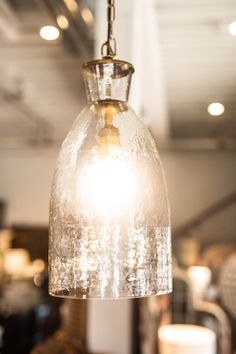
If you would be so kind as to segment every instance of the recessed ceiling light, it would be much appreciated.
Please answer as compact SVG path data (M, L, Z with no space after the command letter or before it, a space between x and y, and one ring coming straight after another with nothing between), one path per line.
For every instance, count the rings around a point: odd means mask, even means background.
M40 36L45 40L52 41L50 40L55 40L59 37L60 33L58 29L54 26L48 25L47 26L43 26L40 30Z
M93 14L92 13L89 8L85 7L84 6L81 10L81 15L86 24L91 25L93 24L94 20Z
M57 23L60 28L64 30L65 30L69 27L69 23L67 19L64 15L58 15L57 18Z
M211 103L208 107L208 111L210 115L215 116L219 116L223 114L225 110L224 105L220 103Z
M76 12L78 9L78 5L76 1L77 0L64 0L65 5L67 6L68 10L72 12Z
M234 36L236 36L236 21L235 21L231 23L228 28L230 34Z

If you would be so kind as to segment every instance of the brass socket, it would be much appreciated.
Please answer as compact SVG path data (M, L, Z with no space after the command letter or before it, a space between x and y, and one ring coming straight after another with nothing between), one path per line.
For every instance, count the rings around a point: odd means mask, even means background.
M98 145L98 150L101 155L108 155L111 147L119 147L121 146L120 142L120 138L119 129L113 126L113 117L118 114L127 110L126 104L122 102L113 100L105 100L103 101L99 101L92 104L90 108L96 114L103 117L104 121L104 127L100 130L99 134Z

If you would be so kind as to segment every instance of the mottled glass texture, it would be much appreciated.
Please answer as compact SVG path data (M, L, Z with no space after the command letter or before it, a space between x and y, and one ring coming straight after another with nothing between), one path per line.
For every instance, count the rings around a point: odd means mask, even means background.
M117 100L112 89L114 80L124 80L130 73L129 69L124 75L116 76L110 66L103 74L109 77L98 77L92 72L85 71L86 85L89 74L89 103L75 121L62 146L58 159L52 187L50 210L49 271L49 291L51 295L76 298L128 298L164 294L172 291L171 240L169 206L166 185L162 167L155 143L147 129L131 108L128 107L125 101ZM104 110L104 102L118 108L114 109L108 130L115 134L116 143L108 148L105 154L99 150L99 142L105 125ZM103 79L109 83L106 98L100 96L99 83ZM117 97L128 97L129 79L127 77L127 83L122 85L123 91ZM101 91L104 96L104 81ZM91 83L94 75L94 85ZM108 142L112 141L109 136Z

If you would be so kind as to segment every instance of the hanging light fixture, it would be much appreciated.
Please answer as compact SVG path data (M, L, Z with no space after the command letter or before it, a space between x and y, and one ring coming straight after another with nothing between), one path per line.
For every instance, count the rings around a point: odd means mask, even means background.
M172 291L171 242L169 206L165 178L155 142L148 131L127 103L131 79L134 69L130 63L114 59L116 52L116 44L112 31L114 16L114 0L108 0L108 39L102 46L102 59L89 62L81 66L86 88L88 104L75 121L62 146L58 159L52 187L50 207L49 274L49 291L51 295L62 297L81 298L129 298L164 294Z

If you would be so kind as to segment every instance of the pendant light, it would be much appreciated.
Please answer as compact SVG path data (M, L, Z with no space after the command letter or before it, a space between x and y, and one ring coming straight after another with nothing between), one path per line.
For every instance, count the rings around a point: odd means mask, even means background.
M144 125L127 103L131 79L134 69L130 63L114 59L116 52L116 43L112 33L112 27L114 19L114 0L108 0L108 39L102 46L102 59L89 62L82 66L88 103L75 121L63 144L58 158L52 186L50 209L49 254L49 293L54 296L76 298L130 298L164 294L172 291L171 244L169 206L165 178L155 142Z

